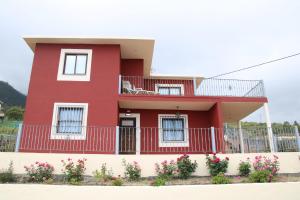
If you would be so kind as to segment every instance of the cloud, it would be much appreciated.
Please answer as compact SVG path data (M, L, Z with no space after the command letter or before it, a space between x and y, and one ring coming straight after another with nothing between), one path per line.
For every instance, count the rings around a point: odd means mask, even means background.
M30 0L24 1L10 0L1 2L0 13L0 47L0 80L6 80L24 93L27 93L29 82L33 54L21 38L22 35L70 35L151 37L156 39L153 65L154 73L181 74L211 76L262 62L279 57L299 52L300 34L299 18L300 2L295 0L288 1L261 1L257 0L249 1L161 1L156 0L146 1L129 1L119 0L101 1L83 0L79 1L61 0L34 1ZM292 120L300 120L298 112L300 106L299 77L299 70L300 57L288 60L251 70L224 77L227 78L254 79L264 79L270 103L271 116L274 121ZM260 120L260 116L252 119Z

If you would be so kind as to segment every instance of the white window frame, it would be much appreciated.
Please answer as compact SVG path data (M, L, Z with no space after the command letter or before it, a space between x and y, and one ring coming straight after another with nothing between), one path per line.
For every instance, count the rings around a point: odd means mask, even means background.
M181 118L184 120L184 141L174 141L166 142L168 141L163 141L163 137L162 120L164 118L174 118L177 116L174 114L159 114L158 117L159 136L159 147L189 147L189 139L188 122L188 115L186 114L181 114L180 117Z
M169 88L180 87L181 93L180 95L174 95L177 96L184 96L184 84L155 84L155 92L159 93L159 87L165 87Z
M58 69L57 80L60 81L90 81L91 70L92 56L92 49L61 49L59 64ZM64 74L64 69L66 54L87 54L86 75L82 75Z
M85 140L86 138L87 121L88 113L88 103L54 103L52 121L51 131L51 135L50 139L54 139L71 140ZM73 134L61 133L57 133L57 123L58 111L60 107L81 108L83 108L83 112L82 125L83 126L81 134Z

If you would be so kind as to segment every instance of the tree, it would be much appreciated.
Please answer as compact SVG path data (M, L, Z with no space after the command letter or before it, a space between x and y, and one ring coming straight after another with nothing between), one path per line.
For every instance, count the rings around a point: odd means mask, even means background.
M24 109L20 107L13 106L13 107L8 108L6 111L5 115L7 118L7 119L11 120L15 120L19 121L23 119Z
M285 128L290 128L291 126L289 122L288 121L284 121L283 126Z

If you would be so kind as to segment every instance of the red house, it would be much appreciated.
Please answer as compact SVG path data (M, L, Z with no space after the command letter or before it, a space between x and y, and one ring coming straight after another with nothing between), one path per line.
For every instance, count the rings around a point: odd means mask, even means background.
M130 154L179 153L197 153L224 152L225 144L223 127L224 123L239 121L264 105L268 101L265 96L263 82L258 80L207 79L203 77L151 75L151 65L154 47L154 40L148 39L88 38L26 37L25 40L34 53L32 69L19 150L23 152L48 152Z

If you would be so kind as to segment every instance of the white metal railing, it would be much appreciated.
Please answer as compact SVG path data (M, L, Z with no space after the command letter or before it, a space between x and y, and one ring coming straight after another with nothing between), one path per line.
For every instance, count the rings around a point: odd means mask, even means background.
M175 154L190 153L199 154L216 152L229 153L253 153L270 152L270 144L268 134L268 128L244 128L240 129L236 128L190 128L182 130L174 130L174 133L182 131L182 133L187 134L182 141L177 141L163 140L163 135L164 130L156 127L143 127L139 128L90 126L81 128L86 130L86 135L84 139L77 139L76 134L68 133L68 137L62 135L61 139L57 138L51 140L51 132L52 126L44 125L20 125L21 129L19 130L18 135L1 133L0 136L0 151L42 152L88 153L111 154L155 154L159 153L164 154L177 153ZM293 127L287 128L273 128L275 152L294 152L299 151L300 145L300 137L297 129ZM21 140L16 143L17 137ZM168 129L170 133L173 129Z
M119 81L119 94L136 95L158 95L181 96L218 96L241 97L265 97L264 85L262 80L248 80L226 79L200 79L194 78L182 80L168 79L159 79L155 77L129 76L120 76Z

